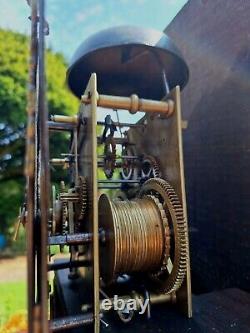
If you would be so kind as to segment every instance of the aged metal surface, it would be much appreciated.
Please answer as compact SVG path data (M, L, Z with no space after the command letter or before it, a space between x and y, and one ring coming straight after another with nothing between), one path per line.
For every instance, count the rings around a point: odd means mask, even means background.
M144 271L145 272L153 272L160 268L163 258L163 254L165 250L165 241L170 248L169 232L165 240L165 225L168 221L157 204L157 199L146 195L145 198L132 201L110 201L107 195L103 194L99 200L99 217L100 227L102 227L107 235L107 240L100 249L103 259L100 263L102 278L108 283L112 282L117 274L126 272L127 273Z
M49 161L49 142L48 127L47 123L48 119L48 113L46 99L46 87L45 64L45 42L44 38L45 26L45 0L38 0L39 8L39 32L38 55L38 63L39 75L38 82L39 86L38 93L38 122L39 130L38 134L39 146L39 161L38 165L39 179L39 199L40 217L39 221L40 235L40 242L38 246L37 261L38 271L39 271L37 283L37 296L41 311L40 315L41 325L41 331L44 333L49 333L48 324L48 287L47 264L47 237L48 221L49 217L48 214L50 195L50 184Z
M35 169L36 159L35 155L36 151L36 124L35 122L37 114L36 103L36 91L37 69L37 1L31 1L31 32L30 53L29 76L28 107L27 105L27 121L26 148L25 171L27 187L27 261L27 274L28 296L27 302L28 308L28 329L30 333L33 328L33 316L35 301L35 248L34 241L35 243L34 231L35 209L35 191L36 193L35 185L36 171Z
M145 116L140 122L141 124L145 124L145 127L137 128L131 128L128 133L130 141L136 142L136 146L133 146L133 151L135 155L140 155L144 154L157 157L159 161L159 166L162 173L162 178L168 180L173 187L181 201L184 213L185 220L187 220L185 186L183 160L182 141L181 105L180 102L180 87L175 87L168 96L174 100L175 110L170 118L164 119L147 114ZM187 277L179 292L183 311L190 316L192 315L191 292L190 263L189 255L188 253L187 262Z
M91 265L91 261L87 260L77 260L75 261L73 260L66 259L59 262L49 263L48 266L48 271L54 271L68 268L83 267L89 266Z
M49 196L48 141L47 112L45 90L46 90L45 71L44 48L44 33L45 29L44 8L44 0L34 0L29 2L31 6L31 51L30 74L30 88L28 108L28 121L27 136L26 159L27 193L27 225L28 263L28 328L29 332L48 332L48 313L47 300L48 296L47 289L47 228L48 218ZM36 77L37 71L39 74L38 80Z
M184 213L181 203L172 186L166 181L160 178L151 178L144 183L138 196L143 197L146 195L156 195L166 215L167 223L166 237L170 243L170 237L174 238L174 251L172 251L173 255L169 256L170 248L169 250L170 244L165 244L168 248L163 261L161 269L162 270L155 278L159 284L159 288L164 292L169 293L177 291L180 288L187 273L189 247L188 249L188 230L187 221L185 220ZM163 277L159 274L162 273ZM168 273L166 278L166 272Z
M48 121L48 126L50 131L72 131L74 127L74 125L72 124L66 124L62 122L63 123L51 121Z
M94 72L99 76L98 89L98 93L122 96L129 96L136 93L141 97L160 100L165 94L165 88L162 82L162 69L165 70L170 89L174 88L178 84L183 88L188 81L188 69L181 55L174 45L165 34L153 30L135 27L126 26L124 27L117 27L104 30L90 37L78 48L71 61L67 74L68 85L75 95L79 97L82 95L82 88L87 84L90 74Z
M86 226L89 232L93 234L93 243L90 247L89 253L90 257L89 259L93 261L93 269L91 274L92 276L93 300L94 310L94 329L96 333L99 331L99 252L98 210L97 197L98 199L97 178L97 136L96 127L97 119L96 121L97 101L97 82L96 75L92 74L85 92L91 96L91 104L85 105L81 105L79 116L80 117L85 119L85 123L79 126L79 134L78 147L79 157L78 161L79 165L79 175L85 177L87 184L89 201L88 206L88 210L86 218L87 224Z
M129 110L133 115L138 111L143 112L149 112L158 114L162 114L169 117L172 113L174 108L174 104L171 99L164 101L160 101L149 99L145 99L139 98L137 94L133 94L129 97L125 97L108 95L98 95L97 105L104 108L112 109ZM90 102L88 95L81 95L81 102L87 104Z
M89 233L77 233L75 234L60 235L54 236L50 236L48 239L48 244L51 245L68 245L87 244L93 241L93 234Z
M71 330L78 327L81 327L89 325L94 322L94 318L93 314L83 314L85 315L81 315L69 316L64 318L56 319L50 321L50 331L53 332L60 332L68 330Z

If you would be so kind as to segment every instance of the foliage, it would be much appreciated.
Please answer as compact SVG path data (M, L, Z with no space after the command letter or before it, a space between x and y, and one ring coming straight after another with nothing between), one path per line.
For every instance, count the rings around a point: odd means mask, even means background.
M29 48L29 38L21 34L0 29L0 193L1 197L0 206L0 233L6 233L18 213L18 207L23 199L24 195L23 162L25 151L25 134L27 95L28 64ZM51 50L47 50L46 62L47 64L47 82L48 94L47 94L49 114L72 114L76 112L78 107L78 102L67 90L65 86L65 80L66 64L62 55L58 54L54 54ZM53 153L57 155L63 151L63 147L67 148L61 137L52 141L54 149Z
M0 307L0 330L2 333L3 327L3 326L10 318L13 314L18 313L18 314L25 309L26 309L26 283L24 282L1 282L0 285L0 292L1 296ZM6 330L7 332L7 327Z
M24 311L20 312L19 312L11 316L11 317L8 321L1 329L1 333L26 333L27 331L27 316Z

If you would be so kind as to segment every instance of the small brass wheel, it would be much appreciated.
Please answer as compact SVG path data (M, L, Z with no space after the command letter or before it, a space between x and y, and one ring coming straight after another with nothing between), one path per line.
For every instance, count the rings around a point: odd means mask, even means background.
M108 179L112 178L115 169L116 155L116 145L114 139L110 134L106 139L105 141L104 148L104 172L106 176Z
M134 161L128 157L133 157L133 155L131 151L128 146L123 146L122 153L122 165L121 175L124 180L128 180L132 179L134 171Z
M161 174L159 165L155 158L153 156L145 155L143 158L141 166L141 174L142 178L157 178L161 177Z

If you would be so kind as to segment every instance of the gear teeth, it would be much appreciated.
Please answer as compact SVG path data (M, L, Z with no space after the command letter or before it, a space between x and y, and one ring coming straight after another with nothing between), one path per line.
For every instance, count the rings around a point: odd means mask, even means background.
M148 193L155 193L161 195L164 201L162 205L165 211L167 216L169 215L169 207L174 213L174 219L172 216L172 223L176 225L175 242L178 242L178 246L175 247L175 252L174 256L173 268L171 272L166 281L162 281L159 273L157 278L162 285L163 292L167 293L171 293L177 291L181 286L186 275L187 267L187 262L189 254L188 243L188 228L187 223L185 219L183 209L180 201L174 190L170 184L166 181L160 178L152 178L145 182L139 194L140 198L141 197ZM165 272L167 268L166 265L168 260L164 260L164 264L162 268L161 272ZM159 191L163 193L163 196Z
M146 197L154 202L154 203L158 208L159 212L161 216L162 221L162 225L164 232L164 246L162 262L163 263L167 262L168 259L170 254L170 236L169 238L170 231L167 217L164 209L158 198L152 195L146 195ZM152 274L153 277L158 276L161 272L162 270L162 266L161 266L159 271L155 273Z
M154 177L152 178L157 178L161 177L161 174L159 165L155 158L156 157L154 157L150 155L146 155L145 157L144 155L143 161L142 163L146 161L148 161L151 165L151 170L147 173L149 174L144 174L143 170L142 172L142 176L145 177L150 177L151 174Z
M67 232L68 225L67 221L68 211L67 205L67 201L63 201L62 206L62 233L64 236Z
M104 150L104 172L107 178L110 179L112 178L115 168L116 156L116 145L114 139L110 134L106 139L105 141ZM110 147L111 145L112 149L111 151Z
M64 236L67 232L68 226L67 218L68 216L68 211L67 202L68 201L62 200L62 220L61 231ZM66 193L66 187L64 181L61 181L60 184L61 193ZM59 196L60 198L60 195Z
M85 216L87 207L87 183L85 178L81 176L79 178L79 203L80 205L78 217L79 220L83 220Z
M121 162L123 162L123 166L121 170L121 175L122 179L127 180L129 180L133 178L134 172L134 164L131 160L125 159L126 160ZM133 156L133 155L129 147L126 145L127 146L123 146L122 153L122 157L125 156Z

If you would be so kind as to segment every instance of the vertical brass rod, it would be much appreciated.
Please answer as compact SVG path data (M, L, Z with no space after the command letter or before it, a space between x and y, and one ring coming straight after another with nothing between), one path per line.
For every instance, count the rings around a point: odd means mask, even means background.
M27 300L28 314L28 333L33 332L33 318L35 303L35 256L34 233L35 202L35 172L36 130L35 124L37 108L36 107L36 88L37 66L37 0L31 0L30 4L31 6L31 34L30 49L29 72L29 88L28 93L27 116L26 152L25 161L25 171L27 191L27 272L28 294Z
M93 262L94 296L94 332L99 333L100 331L99 294L99 282L100 278L99 273L99 238L98 234L99 230L98 213L98 207L97 200L94 200L93 203ZM96 153L97 145L97 130L96 126L97 122L96 116L97 108L97 81L96 74L92 74L90 81L91 83L91 93L92 93L91 97L92 119L92 147L93 159L92 164L93 186L93 198L98 198L97 177L97 157Z
M49 201L50 195L49 191L50 187L49 185L50 181L49 168L49 156L48 127L47 123L48 119L48 112L46 102L46 88L45 65L45 38L44 34L45 30L45 0L39 0L39 27L38 60L39 75L38 82L39 86L38 91L38 112L40 148L40 168L39 172L40 182L39 180L40 188L40 212L41 210L40 219L40 233L41 237L39 247L40 245L40 258L38 258L38 266L40 263L40 278L41 280L39 286L41 288L40 293L41 300L40 301L41 310L40 314L41 326L41 331L44 333L48 333L48 287L47 264L47 235L48 213Z

